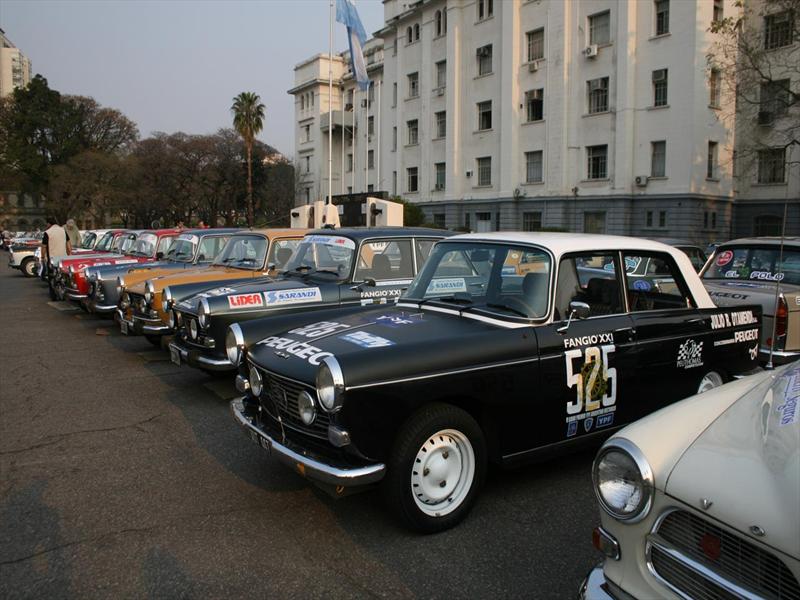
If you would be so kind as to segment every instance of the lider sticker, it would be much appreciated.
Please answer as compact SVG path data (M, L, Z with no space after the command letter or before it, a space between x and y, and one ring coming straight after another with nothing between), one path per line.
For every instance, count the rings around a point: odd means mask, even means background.
M250 293L248 294L240 294L228 296L229 307L232 309L238 309L252 307L260 307L264 305L264 301L261 293Z

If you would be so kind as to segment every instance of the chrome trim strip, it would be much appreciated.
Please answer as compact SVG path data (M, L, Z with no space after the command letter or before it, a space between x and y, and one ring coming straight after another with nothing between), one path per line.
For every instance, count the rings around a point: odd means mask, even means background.
M162 325L158 326L150 325L143 325L142 330L144 334L165 334L171 331L170 327Z
M96 304L92 307L94 311L99 312L113 312L117 309L117 305L100 305Z
M354 486L364 485L377 482L383 478L386 468L382 462L362 467L344 468L338 468L311 457L299 454L287 446L273 439L270 435L253 424L244 413L244 407L243 398L232 400L230 405L234 418L238 424L250 434L252 440L276 456L281 462L299 472L306 477L331 485Z

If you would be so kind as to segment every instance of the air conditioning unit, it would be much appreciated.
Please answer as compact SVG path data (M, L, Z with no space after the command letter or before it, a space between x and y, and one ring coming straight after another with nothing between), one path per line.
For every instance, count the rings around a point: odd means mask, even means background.
M598 46L595 44L593 44L588 46L584 49L583 53L586 58L595 58L598 54Z
M465 174L466 177L469 178L472 176L473 172L472 170L467 170Z
M667 69L659 69L652 72L652 81L655 82L667 81Z
M438 87L440 88L436 88L436 95L439 96L443 96L445 91L443 87Z
M352 103L349 103L345 104L345 111L347 111L348 112L353 110L353 105Z
M529 72L536 72L539 70L539 66L538 61L532 61L528 63L528 68Z
M764 126L771 126L774 121L774 113L770 111L758 111L758 124Z
M635 176L635 183L637 187L646 187L648 183L648 176L645 175Z

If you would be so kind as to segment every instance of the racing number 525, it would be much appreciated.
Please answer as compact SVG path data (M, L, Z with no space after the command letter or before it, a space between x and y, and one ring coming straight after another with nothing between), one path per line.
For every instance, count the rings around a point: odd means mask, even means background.
M566 362L566 376L568 389L577 386L577 396L575 401L567 402L567 414L577 414L585 411L589 412L600 408L614 405L616 401L617 387L616 369L609 366L609 355L615 351L615 345L604 345L599 347L595 346L579 349L568 350L565 354ZM577 371L573 368L575 358L584 359Z

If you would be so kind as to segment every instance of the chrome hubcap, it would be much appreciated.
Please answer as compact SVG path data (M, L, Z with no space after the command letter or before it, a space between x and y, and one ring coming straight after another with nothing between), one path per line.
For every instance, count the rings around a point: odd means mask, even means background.
M419 450L412 465L411 488L416 505L425 514L436 517L445 515L453 511L464 501L473 483L475 471L475 458L473 448L467 437L457 430L448 429L440 431L429 437Z
M722 377L717 373L712 371L706 374L701 381L697 393L703 393L710 390L723 385Z

